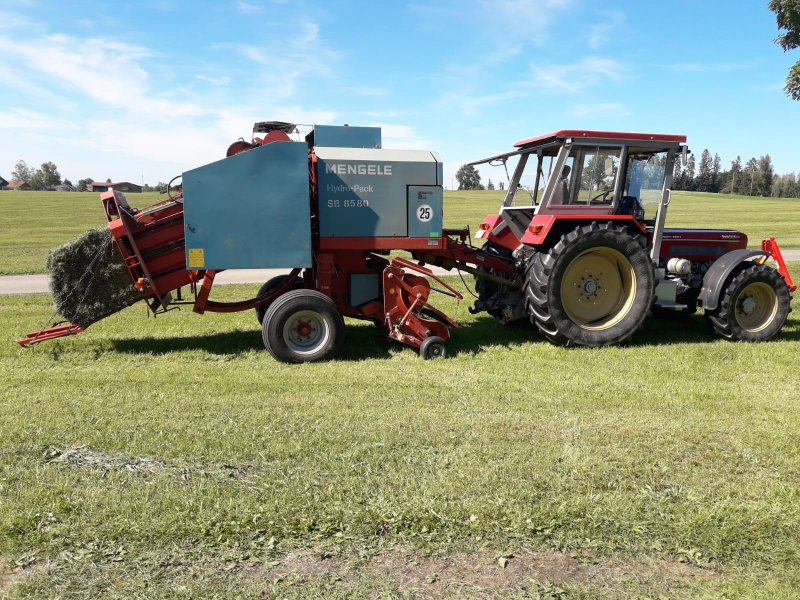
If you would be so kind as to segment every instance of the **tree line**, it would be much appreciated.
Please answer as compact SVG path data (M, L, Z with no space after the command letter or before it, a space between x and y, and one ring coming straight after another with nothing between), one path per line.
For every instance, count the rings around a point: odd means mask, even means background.
M23 160L18 160L10 175L10 181L17 181L26 183L34 190L51 191L57 188L63 191L74 191L78 192L91 191L91 185L95 180L91 178L79 179L75 185L68 179L62 179L57 166L51 161L43 162L39 168L31 167ZM147 192L162 191L167 188L167 184L163 182L158 182L155 187L145 183L142 187L142 191ZM107 179L106 183L111 183L111 179Z
M679 190L766 197L800 198L800 174L794 172L782 175L775 174L771 158L768 154L758 158L753 157L743 164L741 157L737 156L728 170L722 170L721 160L718 154L711 155L709 149L704 149L700 157L698 166L694 153L689 154L685 164L678 157L675 162L672 186L672 190ZM459 190L493 190L495 187L491 180L484 188L479 171L473 165L462 165L455 175ZM503 189L503 182L499 182L499 189ZM654 173L660 178L657 168ZM601 177L603 171L597 170Z
M739 155L732 161L729 170L722 170L719 154L712 155L708 149L704 149L697 164L694 154L690 154L685 164L681 160L676 160L674 169L672 189L750 196L794 198L800 197L800 175L793 173L776 175L769 153L758 158L752 157L744 164Z

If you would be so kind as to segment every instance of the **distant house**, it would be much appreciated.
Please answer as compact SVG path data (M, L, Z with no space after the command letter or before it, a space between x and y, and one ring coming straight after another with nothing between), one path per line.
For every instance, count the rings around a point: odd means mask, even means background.
M133 193L142 193L142 186L128 182L103 182L93 181L90 186L92 192L101 192L108 191L109 187L117 191Z
M12 181L7 183L3 189L5 190L18 191L27 191L31 190L31 186L25 182L16 181Z
M4 189L5 187L8 183L4 178L0 176L0 189Z

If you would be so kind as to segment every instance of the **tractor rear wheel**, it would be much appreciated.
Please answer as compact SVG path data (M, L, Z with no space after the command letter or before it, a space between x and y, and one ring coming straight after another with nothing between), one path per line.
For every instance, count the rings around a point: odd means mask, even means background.
M330 298L315 290L300 289L288 292L280 296L269 307L262 322L262 337L265 347L276 360L289 363L315 362L328 359L335 355L341 347L345 336L344 322L335 304Z
M725 285L721 293L718 308L706 314L708 320L716 334L729 340L755 342L771 340L780 332L789 314L791 298L789 289L783 277L775 270L765 265L754 263L744 263L742 267Z
M531 320L548 340L557 345L598 347L617 344L627 341L643 324L653 303L654 281L654 269L640 236L630 234L626 228L593 222L589 225L579 227L562 236L548 252L537 252L528 263L525 289L527 309Z

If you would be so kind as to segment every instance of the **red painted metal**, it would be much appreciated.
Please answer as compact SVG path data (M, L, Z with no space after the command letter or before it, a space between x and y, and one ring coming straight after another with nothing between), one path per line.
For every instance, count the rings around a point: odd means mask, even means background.
M535 137L522 140L514 144L515 147L524 147L538 145L542 145L558 139L571 138L581 138L604 139L643 141L652 141L670 143L684 143L687 139L685 135L625 132L617 132L567 129Z
M660 258L685 258L695 261L714 261L724 254L733 250L747 248L748 239L745 233L731 230L689 229L667 228L663 230ZM653 230L648 229L648 246L651 242Z
M779 273L783 276L791 292L794 292L797 288L792 279L785 261L777 241L773 235L767 240L762 240L762 250L769 252L777 264Z
M549 214L535 215L520 241L525 244L536 246L540 246L546 243L556 224L567 222L571 228L577 227L581 222L588 223L595 221L610 221L628 226L642 233L646 231L645 226L630 215L598 215L576 214L561 215Z
M41 342L67 336L76 335L85 330L77 325L69 324L64 324L43 329L29 333L22 340L18 340L18 344L24 347L32 346Z
M426 337L437 336L445 340L449 339L449 328L458 327L457 323L432 306L428 302L431 289L428 279L407 273L406 270L418 272L436 281L458 299L463 299L460 294L426 268L401 258L395 258L383 272L383 301L385 320L389 333L389 337L419 350Z
M499 227L504 224L503 218L499 215L488 215L479 226L476 238L486 240L512 251L519 246L520 241L509 227Z

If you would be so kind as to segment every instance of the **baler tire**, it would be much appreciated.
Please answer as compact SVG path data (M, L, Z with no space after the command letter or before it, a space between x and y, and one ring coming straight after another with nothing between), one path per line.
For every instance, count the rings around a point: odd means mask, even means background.
M280 287L284 282L288 280L290 276L287 274L283 274L274 277L270 279L261 286L256 297L261 297ZM264 316L271 303L257 306L254 310L260 326L263 322ZM300 283L299 278L297 283Z
M529 261L526 270L525 298L527 311L531 321L548 340L555 345L597 347L626 343L643 325L654 302L654 269L640 235L631 234L626 228L607 223L594 222L588 225L580 226L565 234L546 252L536 252ZM577 296L572 297L573 287L577 287ZM565 306L566 290L571 293ZM611 270L605 274L598 269Z
M784 278L774 269L762 264L745 262L737 272L724 284L717 309L706 313L707 320L715 333L721 337L733 341L760 342L772 340L777 336L783 327L791 310L791 294Z
M333 300L318 291L301 289L290 291L278 297L268 308L262 324L262 337L265 347L276 360L287 363L298 363L324 361L333 357L341 349L345 335L344 321Z
M420 356L425 360L430 360L442 358L447 358L447 353L446 340L437 336L431 336L424 339L420 347Z

